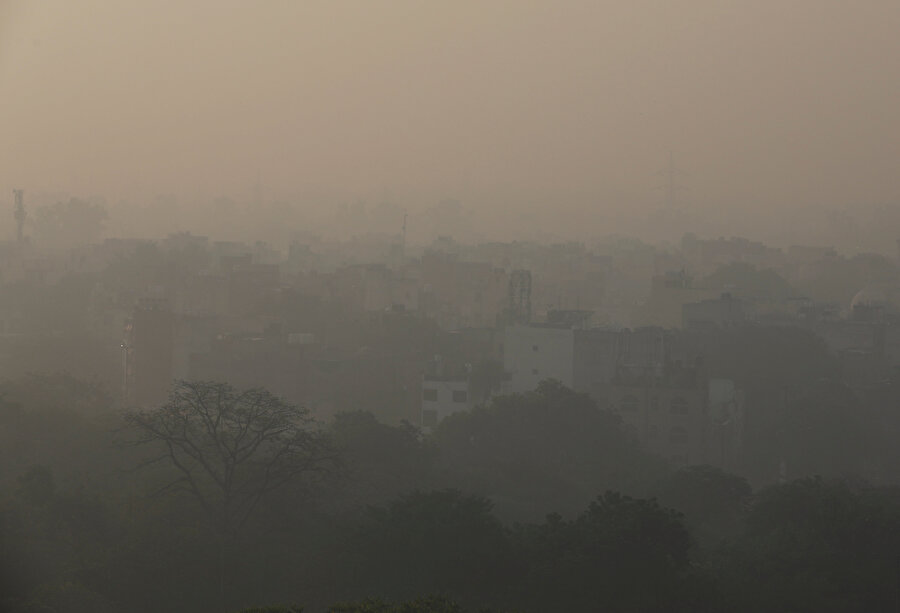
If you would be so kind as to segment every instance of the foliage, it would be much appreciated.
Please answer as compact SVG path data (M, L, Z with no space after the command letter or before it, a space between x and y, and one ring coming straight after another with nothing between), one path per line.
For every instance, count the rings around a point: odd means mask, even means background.
M659 501L609 491L572 512L574 498L557 497L551 485L570 478L587 492L591 471L603 471L643 456L622 436L616 420L580 395L549 382L534 394L501 398L479 413L446 421L453 426L432 441L408 426L389 427L362 413L343 414L321 433L307 414L264 393L246 395L220 384L199 384L207 416L222 397L221 429L207 430L203 409L179 398L162 407L177 442L191 441L202 454L175 451L178 462L194 462L192 474L209 502L218 494L214 474L205 474L200 458L220 471L213 448L235 449L238 431L223 425L258 423L257 433L278 420L278 411L256 423L243 398L301 413L292 426L316 441L315 449L344 456L344 471L329 472L329 487L299 487L307 473L260 499L252 518L234 539L226 599L216 586L222 536L191 496L146 497L160 472L148 471L97 479L110 460L95 449L106 444L105 423L91 417L93 392L49 378L46 391L37 379L7 387L17 400L0 406L0 432L5 443L28 449L30 462L3 466L9 477L0 484L0 611L200 612L236 609L254 602L303 602L311 610L342 612L467 612L487 605L495 610L722 611L890 611L895 602L897 552L900 548L900 489L871 486L858 479L801 479L752 494L744 478L708 466L686 467L646 482ZM798 449L798 461L809 457L835 475L859 466L849 414L870 415L846 389L826 381L806 386L803 393L786 398L783 435ZM493 500L469 488L431 490L429 483L454 479L511 493L515 482L497 468L524 462L528 475L553 477L524 491L568 512L514 525L504 524ZM254 460L233 469L236 480L260 477L272 450L263 441ZM163 439L150 444L163 452L156 471L178 475ZM117 448L113 463L128 464L135 449ZM827 465L826 450L841 443L847 446ZM91 468L82 474L64 469L70 464ZM296 612L298 608L275 607L259 611ZM466 472L450 474L456 463Z
M520 527L517 534L518 558L530 561L525 580L520 582L520 600L525 603L537 603L540 610L550 610L563 601L572 610L621 610L662 611L677 610L680 597L680 584L687 569L690 537L677 512L659 506L655 500L635 499L613 492L598 497L576 520L566 521L557 515L549 516L544 524Z
M47 505L53 500L55 493L55 489L52 471L45 466L32 466L23 474L17 477L17 495L28 504L35 507L42 507Z
M839 477L861 474L870 451L869 445L878 438L873 421L866 419L866 410L847 386L836 382L822 381L810 387L804 394L794 398L789 398L782 420L780 431L782 437L780 451L785 460L788 475L795 477L818 475L830 477Z
M68 581L58 584L42 586L18 611L25 613L114 613L117 609L115 605L101 595L75 582Z
M589 396L571 391L557 381L543 381L535 392L494 398L491 405L453 415L441 422L434 434L434 441L451 485L490 496L506 514L522 519L534 519L553 511L575 513L592 499L596 492L610 489L634 490L659 469L655 461L642 452L622 428L620 419L614 413L600 409Z
M358 411L341 413L336 415L327 433L335 450L340 456L343 469L336 478L334 495L346 499L345 504L381 504L397 496L426 485L434 467L434 447L423 442L418 431L410 425L392 426L380 422L370 413Z
M509 375L504 369L502 363L496 360L490 359L486 359L475 363L470 374L469 378L473 399L482 404L487 403L493 395L499 391L503 382L509 380Z
M109 413L113 404L108 392L95 383L78 379L67 373L37 374L31 373L19 379L0 384L0 393L5 399L20 404L27 402L29 411L43 412L64 410L87 416Z
M736 537L740 529L743 516L751 498L752 489L745 478L725 472L712 466L688 466L668 475L656 486L656 491L661 503L682 513L686 525L703 546L713 546L723 540Z
M109 431L118 417L112 412L110 399L103 389L93 384L83 382L63 374L53 375L30 375L0 384L0 484L12 484L13 478L36 465L45 466L59 477L65 479L87 474L96 480L106 477L111 462L119 457L109 446Z
M509 566L508 545L502 525L491 513L491 503L483 498L465 495L455 490L415 492L401 497L385 507L372 507L358 532L358 547L367 563L358 572L362 582L381 592L407 597L420 593L446 593L487 596ZM415 586L413 593L408 593L411 586Z
M330 606L327 613L465 613L464 609L456 603L446 598L438 596L430 596L396 604L391 604L379 599L367 599L363 601L354 603L341 603Z
M870 611L889 610L896 605L896 587L897 553L900 549L900 492L896 489L875 489L862 484L810 478L767 489L761 492L747 519L747 530L739 543L722 562L721 589L733 599L729 604L732 611Z
M697 337L703 345L704 367L711 378L731 379L745 394L748 417L743 435L742 463L739 471L755 483L772 483L779 477L780 451L787 446L785 432L787 411L793 410L787 405L824 382L839 380L839 362L829 352L824 342L809 330L791 326L780 327L747 325L715 331L698 332ZM791 473L797 477L804 473Z
M181 488L193 495L210 518L212 526L222 534L231 535L243 526L263 496L299 477L322 469L336 457L320 434L313 429L313 421L307 410L291 405L260 388L238 391L226 384L182 381L175 386L167 403L157 409L132 411L126 418L136 433L135 444L151 444L161 448L162 454L152 461L165 460L177 470L178 477L165 488Z

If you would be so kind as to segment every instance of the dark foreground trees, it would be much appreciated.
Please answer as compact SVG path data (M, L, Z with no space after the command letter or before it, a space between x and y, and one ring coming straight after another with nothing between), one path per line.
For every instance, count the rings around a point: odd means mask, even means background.
M365 594L386 594L396 598L411 598L421 594L438 593L451 594L482 604L501 596L507 582L511 561L508 538L500 521L491 513L492 505L488 500L453 490L416 492L400 497L385 507L372 507L356 532L356 547L360 560L364 561L356 575L359 587L366 585Z
M766 489L759 493L747 516L745 529L734 545L723 550L712 569L721 593L728 599L721 607L729 611L816 612L845 612L894 611L900 603L900 491L896 488L876 488L850 481L809 478Z
M159 491L183 491L189 493L199 504L220 542L220 595L224 598L228 546L236 537L266 495L303 476L322 471L335 462L335 455L307 410L288 403L263 389L236 390L224 383L182 381L176 384L167 403L158 408L131 412L126 417L135 435L131 442L137 445L152 445L158 452L143 465L165 462L174 469L172 478Z
M241 392L216 384L185 385L165 407L131 415L138 447L96 455L109 434L107 420L62 421L63 411L38 411L46 394L43 385L25 385L14 403L0 404L0 439L29 448L29 466L0 466L9 478L0 481L0 611L70 613L83 611L215 613L270 603L300 603L308 612L453 613L490 607L498 611L872 611L893 610L897 601L900 539L900 489L868 486L860 480L804 479L753 493L742 478L707 467L690 467L654 479L640 496L609 493L572 508L592 484L613 480L605 468L625 467L633 446L603 447L621 433L614 419L555 384L538 394L502 399L495 408L450 420L432 437L421 438L415 430L384 425L364 414L344 414L325 431L343 457L343 469L319 478L331 452L307 414L262 392ZM515 524L497 503L520 490L562 513ZM222 600L219 555L228 531L236 535L227 550L227 599ZM156 461L136 476L114 468L136 464L136 451ZM558 496L568 489L548 486L573 479L579 497ZM141 496L169 484L178 496ZM284 476L283 486L265 496L266 471L271 486ZM89 466L88 479L65 467ZM241 531L238 509L250 509Z
M387 602L381 599L369 598L361 601L337 603L328 607L327 613L467 613L473 610L464 608L452 600L441 596L427 596L399 603ZM303 613L303 607L285 606L274 606L269 607L245 609L239 613ZM479 608L477 613L492 613L493 610Z
M179 382L173 390L167 403L156 409L133 411L126 418L137 434L133 444L153 444L161 452L147 462L166 461L175 469L175 478L164 486L164 490L184 490L195 498L209 518L211 526L221 535L232 536L243 527L263 497L299 476L323 470L336 459L325 439L316 429L308 410L292 405L262 389L236 390L225 383Z
M501 517L532 521L554 512L569 516L577 514L600 492L614 490L632 494L640 493L663 472L663 462L644 452L626 431L617 415L601 408L586 394L576 392L553 380L545 380L531 393L495 397L489 406L455 414L442 421L431 437L449 486L491 497Z
M694 544L699 550L712 548L726 541L734 539L741 530L743 517L752 496L752 488L744 478L707 465L683 467L668 475L653 488L661 504L676 509L684 515L684 522L694 538Z
M517 581L518 603L528 610L558 610L561 606L569 610L645 611L677 611L686 609L687 594L684 590L691 538L678 512L661 507L654 500L634 499L611 491L593 501L586 511L570 522L556 515L550 515L544 523L520 527L513 535L518 560L524 563L523 576Z

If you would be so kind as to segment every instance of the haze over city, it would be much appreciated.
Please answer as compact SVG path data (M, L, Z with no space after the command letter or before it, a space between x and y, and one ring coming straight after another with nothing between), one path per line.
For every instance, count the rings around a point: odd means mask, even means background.
M413 212L451 198L476 211L482 236L550 232L561 237L646 228L655 210L667 203L663 176L671 153L679 170L677 199L691 222L705 222L713 233L731 235L749 227L760 237L790 242L777 218L786 211L860 210L866 220L871 208L899 202L900 126L897 121L900 6L891 1L691 2L442 3L396 2L161 2L152 4L89 1L4 2L0 19L0 163L4 200L13 188L27 188L34 198L63 194L137 206L174 194L186 224L193 205L219 197L250 200L254 184L262 184L265 196L316 213L343 202L390 200ZM678 239L652 227L658 238ZM786 213L798 225L803 216Z
M0 613L510 613L585 612L870 613L900 606L900 119L900 2L886 1L599 0L447 2L399 0L0 0Z

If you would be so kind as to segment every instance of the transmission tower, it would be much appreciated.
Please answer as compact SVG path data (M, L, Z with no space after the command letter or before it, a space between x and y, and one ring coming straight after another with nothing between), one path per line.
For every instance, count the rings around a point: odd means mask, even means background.
M24 191L20 189L13 189L15 205L14 206L14 216L17 228L17 242L21 244L23 241L23 232L26 215L24 204Z
M507 317L510 323L528 324L531 319L531 295L532 279L531 272L527 270L515 270L510 273L508 288Z

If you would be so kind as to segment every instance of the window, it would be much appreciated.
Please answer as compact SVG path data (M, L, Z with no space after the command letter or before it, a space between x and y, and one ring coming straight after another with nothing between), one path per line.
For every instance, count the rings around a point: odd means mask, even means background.
M688 435L687 431L683 427L676 426L671 429L669 438L671 443L678 444L686 444L688 441Z
M452 399L454 403L463 403L468 401L468 394L466 390L455 390L452 394Z
M427 401L431 401L433 402L438 400L438 394L437 389L423 389L423 400Z
M680 414L685 415L689 413L689 408L687 400L683 397L677 396L671 399L670 406L670 412L674 414Z
M638 410L638 400L636 396L630 395L626 395L621 399L620 406L620 410L629 412Z
M438 414L436 410L431 409L429 410L422 410L422 423L423 427L436 427L438 420Z

